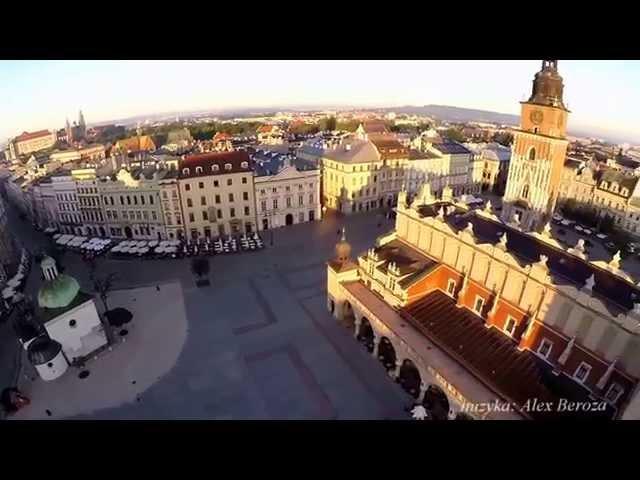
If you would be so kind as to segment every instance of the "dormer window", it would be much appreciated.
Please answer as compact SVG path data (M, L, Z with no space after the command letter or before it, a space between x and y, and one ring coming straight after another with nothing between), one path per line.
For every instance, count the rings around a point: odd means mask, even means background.
M232 165L230 163L226 163L224 167L225 169L225 170L229 171L232 170Z
M182 172L184 176L185 175L189 175L190 173L190 172L189 168L183 168Z
M203 170L202 167L199 166L195 168L196 174L202 173Z
M614 182L611 185L611 191L613 192L617 192L618 190L618 184Z
M217 172L215 171L219 171L219 165L215 164L213 165L212 166L212 171Z
M603 181L602 183L601 181L601 188L606 190L608 187L608 186L607 182Z
M247 167L248 169L248 162L245 161L241 163L241 167L246 169Z
M629 193L627 188L622 188L620 192L622 196L628 196Z

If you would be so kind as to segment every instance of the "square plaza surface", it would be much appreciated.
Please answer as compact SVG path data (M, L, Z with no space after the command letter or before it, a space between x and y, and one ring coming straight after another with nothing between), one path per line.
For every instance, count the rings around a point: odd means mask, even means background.
M263 234L267 247L264 251L211 258L211 287L196 288L188 260L170 261L126 261L100 260L100 272L119 271L121 293L114 294L109 306L125 306L136 311L127 343L137 342L135 350L120 345L86 366L94 371L87 380L78 380L76 369L69 369L69 388L55 388L38 380L31 418L48 418L42 410L48 405L68 404L66 397L75 399L76 408L57 412L51 407L52 418L115 419L362 419L409 418L403 409L412 401L387 375L383 367L354 340L350 332L336 322L326 310L326 268L324 262L332 256L338 230L344 225L355 253L366 249L376 237L393 226L374 214L349 217L329 217L322 221L279 229L274 235L274 246L270 247L270 233ZM76 389L100 388L90 381L92 375L107 375L103 370L111 364L130 365L131 375L113 371L108 388L129 392L121 395L111 394L114 400L108 405L96 401L96 396L80 394ZM77 277L83 287L88 288L90 284L82 261L69 252L65 259L67 272ZM171 356L161 351L178 348L179 352L172 366L165 365ZM142 335L141 330L154 327L164 335ZM156 318L162 321L161 329L152 323ZM180 343L183 325L187 337ZM139 382L132 386L132 374Z

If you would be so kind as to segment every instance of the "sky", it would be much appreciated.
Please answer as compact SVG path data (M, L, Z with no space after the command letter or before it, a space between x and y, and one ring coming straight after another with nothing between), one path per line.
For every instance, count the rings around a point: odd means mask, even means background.
M381 61L267 61L75 61L0 61L0 143L21 132L64 127L65 118L76 121L81 108L88 124L139 115L177 111L236 108L253 108L316 105L379 107L437 104L519 114L521 100L529 96L534 75L540 68L540 61ZM640 145L640 61L560 61L559 70L565 85L565 102L571 111L568 127L606 135Z

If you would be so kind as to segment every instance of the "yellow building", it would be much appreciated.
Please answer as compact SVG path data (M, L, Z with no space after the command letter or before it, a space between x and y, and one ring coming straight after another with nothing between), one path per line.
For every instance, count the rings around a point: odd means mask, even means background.
M53 147L56 142L56 134L47 130L43 130L35 132L25 132L12 140L13 147L16 155L24 155Z

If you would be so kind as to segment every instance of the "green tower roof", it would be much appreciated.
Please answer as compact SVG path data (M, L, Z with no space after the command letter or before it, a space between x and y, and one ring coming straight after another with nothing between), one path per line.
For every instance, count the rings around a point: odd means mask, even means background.
M64 308L71 304L78 294L80 290L79 283L72 277L64 274L60 274L54 279L46 282L40 289L38 293L38 305L42 308L47 309Z

